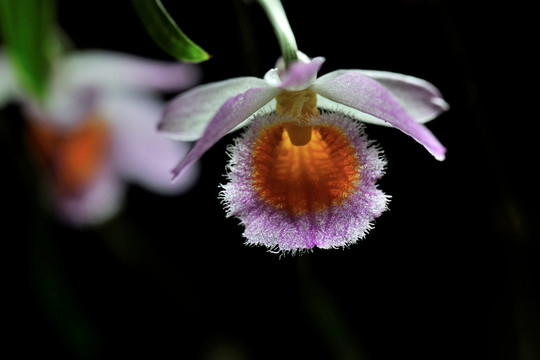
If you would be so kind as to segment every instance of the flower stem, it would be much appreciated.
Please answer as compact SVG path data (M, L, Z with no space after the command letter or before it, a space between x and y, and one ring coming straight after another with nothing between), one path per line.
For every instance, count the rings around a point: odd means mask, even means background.
M290 62L298 60L297 53L297 46L295 38L280 0L258 0L258 1L264 10L272 25L276 36L278 40L284 62L287 69L290 63Z

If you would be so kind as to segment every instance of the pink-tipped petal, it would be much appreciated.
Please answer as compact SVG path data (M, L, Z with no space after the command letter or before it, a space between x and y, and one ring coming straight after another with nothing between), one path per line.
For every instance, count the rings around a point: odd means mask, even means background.
M199 166L192 166L180 175L179 180L174 183L170 181L170 169L175 166L179 158L183 158L189 150L189 144L172 140L165 137L156 130L163 106L160 100L146 96L136 96L132 95L120 96L110 96L100 103L101 112L108 121L111 129L111 152L112 160L117 171L122 178L139 184L155 193L164 194L178 194L187 190L193 185L197 178Z
M76 52L58 60L55 65L47 98L45 104L39 106L40 110L58 126L78 126L78 121L88 115L98 98L125 92L148 92L156 90L170 91L175 90L182 90L195 84L200 79L200 71L197 66L175 62L166 62L146 59L121 53L95 50Z
M278 67L270 70L266 73L264 78L268 85L272 87L293 91L297 91L306 89L315 81L317 73L326 59L322 57L316 57L316 58L306 61L308 62L299 61L291 63L287 71Z
M424 123L434 119L443 112L448 110L449 106L443 98L439 90L432 84L422 79L407 75L392 72L369 70L357 70L365 75L377 81L387 88L402 104L415 121L420 123Z
M209 149L223 137L239 124L245 120L264 106L276 96L279 90L266 87L255 87L227 100L221 107L208 125L200 139L188 154L172 172L175 178L179 175L182 170L197 160Z
M134 90L138 89L145 90L181 90L192 86L200 80L201 74L198 66L194 65L175 62L167 62L147 59L131 55L113 52L93 50L88 50L74 53L63 58L58 67L57 71L62 80L71 86L82 87L115 88Z
M359 72L355 71L347 71L342 74L334 77L320 78L316 83L312 85L311 89L322 96L337 103L345 105L385 121L413 138L421 144L438 160L444 160L446 149L431 132L423 125L415 121L396 97L386 88L382 84Z
M391 72L371 70L338 70L327 74L319 78L315 83L323 83L349 72L357 72L373 79L380 83L397 98L410 116L418 123L424 123L434 119L443 112L448 110L449 106L446 102L437 88L429 82L419 78L407 75ZM390 126L390 124L379 119L371 117L365 117L363 121L379 125Z
M184 141L191 141L198 140L202 135L209 123L220 108L228 99L256 87L265 87L266 83L261 79L253 77L241 77L199 86L181 94L168 103L163 113L162 119L159 125L159 130L172 139Z

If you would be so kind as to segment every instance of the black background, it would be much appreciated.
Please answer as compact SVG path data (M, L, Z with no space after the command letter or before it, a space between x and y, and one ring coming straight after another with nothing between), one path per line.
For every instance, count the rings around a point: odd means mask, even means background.
M175 197L162 197L131 185L122 215L101 227L79 231L64 226L37 204L39 186L23 143L17 107L11 106L2 112L3 189L6 193L3 216L7 291L8 339L20 356L35 354L69 359L130 358L227 359L518 359L540 359L539 254L536 201L537 183L534 171L538 164L534 129L537 103L531 59L534 23L529 20L532 10L517 3L437 0L325 1L283 1L300 50L310 56L326 56L320 75L338 69L379 69L413 75L430 81L440 89L452 109L427 125L448 149L446 161L438 162L414 141L396 130L367 125L368 136L378 141L388 157L388 167L379 187L392 197L389 210L376 221L375 227L364 240L344 250L315 250L300 256L282 256L244 245L237 219L226 219L218 194L227 159L225 148L235 136L226 136L203 157L201 178L191 192ZM259 6L238 1L162 1L184 32L214 57L201 65L204 83L239 76L263 76L281 54L271 28ZM58 1L58 22L78 47L117 50L156 59L173 60L148 37L129 1Z

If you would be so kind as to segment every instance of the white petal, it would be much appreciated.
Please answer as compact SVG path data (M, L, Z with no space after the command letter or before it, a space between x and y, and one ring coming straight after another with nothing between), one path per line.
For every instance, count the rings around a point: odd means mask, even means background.
M433 119L442 112L448 110L449 106L444 100L437 88L430 83L422 79L407 75L391 72L371 70L339 70L326 74L315 81L314 86L321 85L334 79L337 77L346 73L359 73L375 80L391 92L406 110L409 115L418 123L424 123ZM352 116L366 122L386 126L392 126L388 123L380 120L368 115L366 115L346 106L340 106ZM328 102L322 101L321 107L330 110L327 106Z
M207 126L201 137L185 158L183 158L176 168L172 171L175 177L197 160L209 149L223 137L240 124L267 105L277 94L279 90L267 87L255 87L249 89L245 92L230 98L223 104Z
M75 52L62 58L58 65L58 71L63 80L73 86L82 87L115 88L120 88L134 90L180 90L194 85L200 79L200 71L198 66L176 62L167 62L148 59L127 54L107 51L88 50Z
M337 76L327 79L321 78L321 82L312 86L312 90L328 99L347 106L353 107L359 111L369 114L389 123L394 127L402 131L420 143L438 160L444 160L446 150L444 147L428 128L418 122L408 113L406 108L402 102L387 88L379 82L364 74L358 71L346 71ZM428 101L430 97L426 98L422 97L423 101Z
M373 116L350 107L336 102L328 99L324 97L317 93L317 107L321 109L327 110L333 112L341 113L360 121L366 123L385 126L393 126L386 122Z
M165 90L181 90L194 84L200 78L200 72L197 66L173 62L166 62L147 59L127 54L95 50L75 52L58 60L54 67L47 99L43 111L47 117L53 119L57 125L66 126L76 126L78 121L86 116L93 107L97 97L103 96L103 92L127 92Z
M253 77L240 77L198 86L188 91L181 94L168 103L163 114L162 120L159 126L159 130L172 139L186 141L193 141L200 138L209 123L216 114L220 108L227 100L252 88L259 87L268 87L264 80Z
M198 174L199 166L192 166L183 173L175 183L171 181L170 171L177 163L179 158L183 158L189 150L189 144L172 140L167 138L157 131L157 126L163 107L162 101L148 96L137 96L129 95L108 97L98 104L102 114L109 122L112 131L112 155L115 167L123 179L133 181L154 192L162 194L177 194L189 189L194 183Z

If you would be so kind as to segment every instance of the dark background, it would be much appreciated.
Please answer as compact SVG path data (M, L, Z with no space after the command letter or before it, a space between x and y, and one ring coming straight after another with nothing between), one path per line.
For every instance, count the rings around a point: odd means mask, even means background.
M64 226L37 204L38 185L23 143L17 108L12 106L2 111L1 148L4 157L2 184L5 194L4 233L6 289L9 341L21 358L35 353L60 359L165 358L192 359L482 359L540 359L539 255L536 176L537 154L533 125L538 118L531 55L534 44L532 10L518 3L437 0L331 1L283 1L300 50L311 56L327 57L320 74L343 68L378 69L413 75L430 81L440 89L452 109L427 125L448 149L446 161L438 162L413 140L396 130L367 125L368 136L378 141L388 157L388 167L379 187L392 197L389 210L376 221L375 227L364 240L344 250L315 250L300 256L282 256L244 245L237 219L226 219L218 194L227 159L225 148L235 136L225 137L203 157L201 178L191 192L175 197L162 197L132 185L122 215L101 227L79 231ZM280 54L271 28L259 6L238 1L162 1L184 32L214 57L201 65L204 83L239 76L263 76ZM97 48L127 52L155 59L173 60L148 37L129 1L102 1L82 2L58 0L58 22L80 49Z

